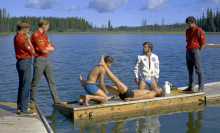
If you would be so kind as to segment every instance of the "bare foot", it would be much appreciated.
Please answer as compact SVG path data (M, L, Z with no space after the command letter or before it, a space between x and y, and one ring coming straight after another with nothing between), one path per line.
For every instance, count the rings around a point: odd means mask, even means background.
M82 79L81 74L79 79L82 87L84 87L85 81Z
M79 98L79 104L82 105L83 105L83 101L85 100L85 96L84 95L80 95Z
M104 59L104 54L102 54L101 59L99 63L100 66L106 66Z
M91 104L88 104L89 100L90 100L89 95L86 95L85 98L85 103L87 106Z

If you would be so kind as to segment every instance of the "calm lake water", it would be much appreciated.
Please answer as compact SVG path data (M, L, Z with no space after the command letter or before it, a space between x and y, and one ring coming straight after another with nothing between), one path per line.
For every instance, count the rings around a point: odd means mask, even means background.
M115 59L115 63L110 68L117 77L131 89L135 89L138 87L135 83L133 71L137 55L142 53L142 46L143 42L148 41L153 42L154 48L152 52L158 55L160 63L160 76L158 86L163 87L166 80L172 83L174 88L187 86L188 82L188 74L185 61L186 44L185 41L185 34L181 33L171 33L167 34L47 34L55 47L55 51L50 53L50 57L52 64L58 93L62 101L69 101L78 100L79 94L86 94L80 84L78 80L80 73L85 80L91 68L99 63L101 54L110 55ZM194 111L186 112L177 111L172 113L149 114L145 114L112 120L106 120L93 123L85 123L81 126L79 125L80 121L75 121L61 114L51 106L53 103L47 83L45 78L42 76L38 89L37 103L43 113L47 119L52 128L56 132L136 132L140 133L155 132L170 133L183 132L211 132L215 133L220 131L220 104L208 105L203 108ZM15 64L16 64L13 42L14 35L0 36L0 102L16 102L18 83L18 77ZM218 68L220 67L220 48L205 48L202 52L202 65L205 77L205 83L215 82L220 81L220 72ZM220 34L206 34L206 43L220 44ZM113 83L105 76L105 83L113 85Z

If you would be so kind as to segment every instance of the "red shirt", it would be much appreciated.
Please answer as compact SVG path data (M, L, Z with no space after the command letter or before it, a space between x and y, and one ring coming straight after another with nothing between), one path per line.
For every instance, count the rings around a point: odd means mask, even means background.
M203 44L205 44L205 40L204 31L200 28L195 25L192 31L191 27L190 29L189 27L186 31L186 40L187 44L186 49L190 49L201 48L199 47Z
M22 33L18 32L17 33L14 38L14 46L16 58L17 60L19 59L23 59L27 57L28 57L32 58L32 54L31 53L33 50L34 49L30 46L25 37Z
M41 33L39 30L39 28L37 31L32 34L31 39L32 44L35 49L35 55L33 56L37 57L38 56L45 57L49 56L49 52L48 54L44 54L43 52L43 50L44 52L50 43L52 47L54 47L53 45L49 40L46 34L45 33Z

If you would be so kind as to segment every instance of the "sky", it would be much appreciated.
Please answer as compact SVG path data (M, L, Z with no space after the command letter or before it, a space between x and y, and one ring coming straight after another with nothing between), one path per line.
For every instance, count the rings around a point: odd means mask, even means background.
M100 27L103 25L107 25L109 20L110 20L113 27L126 26L142 26L142 21L144 18L147 22L147 25L159 24L160 26L162 23L162 19L164 19L164 24L183 23L188 16L201 17L204 11L205 15L206 15L207 8L211 8L215 14L218 8L220 9L220 0L0 0L0 8L3 9L4 7L11 17L29 16L44 17L42 16L51 17L60 17L64 18L69 17L80 17L85 19L90 22L93 26Z

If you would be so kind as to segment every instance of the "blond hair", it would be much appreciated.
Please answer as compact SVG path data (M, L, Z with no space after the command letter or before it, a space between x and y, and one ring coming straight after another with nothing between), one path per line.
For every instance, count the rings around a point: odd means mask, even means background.
M22 29L26 28L30 28L31 26L28 22L24 21L18 21L16 25L18 31L20 31Z
M39 27L43 27L41 26L46 25L50 24L50 22L44 19L41 19L38 24Z

